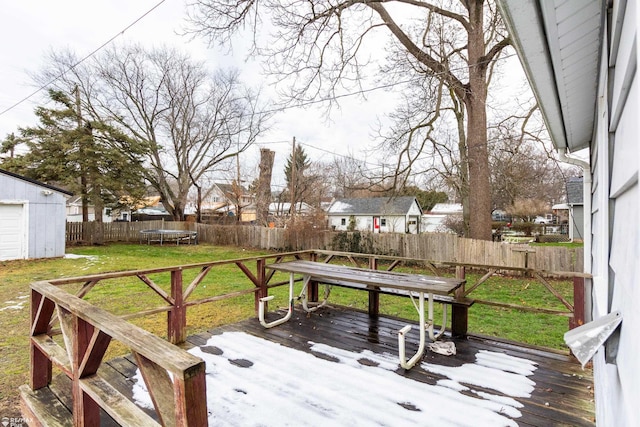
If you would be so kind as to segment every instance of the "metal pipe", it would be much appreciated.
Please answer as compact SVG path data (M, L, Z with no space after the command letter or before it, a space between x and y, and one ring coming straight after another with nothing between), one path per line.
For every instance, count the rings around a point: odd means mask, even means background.
M583 167L583 209L584 207L583 218L584 229L583 236L583 266L585 273L592 273L591 257L592 233L592 220L591 222L592 206L591 191L592 181L591 170L589 162L569 156L566 147L557 149L560 161L570 164ZM591 293L589 289L592 284L590 280L586 279L584 284L589 286L584 288L585 295ZM591 318L591 312L592 308L589 302L585 307L585 312L588 318Z
M591 205L591 186L592 180L591 175L591 171L589 162L573 157L568 156L566 148L558 148L557 150L560 161L566 163L581 167L583 168L583 199L584 215L583 222L585 228L583 238L585 250L584 257L584 264L585 272L590 273L591 269L590 263L586 262L590 259L590 254L591 242Z

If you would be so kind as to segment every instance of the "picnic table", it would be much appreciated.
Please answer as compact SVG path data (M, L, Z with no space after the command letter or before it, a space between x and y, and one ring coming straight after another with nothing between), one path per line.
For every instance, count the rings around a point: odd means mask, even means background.
M303 309L308 312L315 311L327 303L330 293L330 286L326 287L323 301L310 306L307 295L309 283L313 281L363 290L410 296L419 315L420 340L417 353L410 359L406 361L405 352L405 336L411 330L411 326L407 325L398 332L400 365L406 369L410 369L420 360L424 351L427 331L431 340L437 340L445 331L447 311L443 303L443 321L439 332L434 332L433 311L434 295L451 295L465 283L464 279L448 278L390 271L376 270L309 261L296 260L294 261L270 264L265 267L274 270L289 273L289 304L287 312L284 317L270 322L265 322L264 311L264 304L274 296L261 298L259 304L259 320L264 327L270 328L286 322L291 318L295 299L294 292L295 275L302 275L302 290L300 297ZM427 301L428 316L425 320L425 297Z

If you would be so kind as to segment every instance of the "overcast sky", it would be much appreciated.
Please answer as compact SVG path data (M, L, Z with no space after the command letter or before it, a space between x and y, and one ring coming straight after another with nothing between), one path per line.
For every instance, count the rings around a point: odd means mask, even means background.
M241 70L241 76L246 83L263 87L267 82L260 72L260 65L254 62L245 63L245 53L238 48L231 56L228 52L208 47L202 39L193 39L179 34L185 25L185 0L114 0L95 2L76 0L21 0L12 2L3 2L0 31L0 139L22 127L31 126L37 123L32 110L44 101L44 90L24 101L37 90L30 76L42 68L45 56L52 50L70 49L80 58L88 55L116 36L113 43L134 42L149 46L163 44L181 49L191 54L194 59L205 60L212 70L222 67L235 67ZM329 162L336 156L354 156L360 160L366 160L369 170L379 170L384 160L387 169L394 161L374 150L374 128L395 105L394 94L384 90L368 92L367 102L357 97L340 98L340 109L333 109L329 120L323 117L323 105L313 106L306 109L291 109L275 115L272 129L258 140L259 144L241 156L242 170L252 178L256 176L260 148L267 147L276 152L273 183L274 191L284 185L284 165L291 152L293 136L302 145L311 161ZM500 96L510 100L512 90L522 90L524 75L514 54L509 59L509 70L505 75L520 89L510 89L508 81L498 81ZM383 46L383 40L376 48Z
M37 122L33 113L34 108L43 102L43 91L20 103L38 89L29 75L41 69L46 54L51 50L70 49L80 57L84 57L118 34L113 43L132 41L151 46L162 43L188 51L196 59L206 60L212 69L221 66L234 66L240 69L244 80L254 85L263 81L258 64L245 62L243 52L236 51L233 56L208 47L202 39L191 40L178 34L184 23L184 0L166 0L124 33L119 33L158 4L161 0L115 0L96 2L73 0L46 1L42 0L22 0L14 2L3 2L0 53L0 139L22 127L33 125ZM381 97L389 97L383 92L370 94L370 103L349 97L341 101L341 109L333 112L329 121L323 118L321 107L290 110L275 117L273 129L258 140L262 144L240 159L248 167L257 167L259 147L266 147L276 151L274 185L282 184L281 170L290 151L294 135L313 161L331 161L334 152L339 155L355 154L364 159L364 149L371 146L372 127L376 122L376 116L384 113L380 106L388 107L389 103L380 101Z

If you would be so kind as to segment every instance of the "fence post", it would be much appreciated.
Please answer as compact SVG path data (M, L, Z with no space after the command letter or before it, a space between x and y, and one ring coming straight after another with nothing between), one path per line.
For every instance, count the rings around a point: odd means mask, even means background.
M183 293L183 284L182 269L171 271L171 295L174 301L173 307L171 309L168 313L168 340L173 344L178 344L183 343L186 339L186 308L184 304Z
M462 337L466 336L468 328L468 307L459 305L452 305L451 326L452 337ZM466 271L464 266L456 266L456 279L466 279ZM464 284L455 291L455 298L460 299L464 298L465 286Z

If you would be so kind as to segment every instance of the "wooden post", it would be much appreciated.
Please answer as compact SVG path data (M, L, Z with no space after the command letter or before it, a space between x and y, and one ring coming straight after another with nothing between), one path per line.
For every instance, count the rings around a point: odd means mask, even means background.
M208 416L206 392L205 367L205 363L203 362L195 366L184 372L184 378L174 379L174 392L176 404L176 426L203 426L207 425Z
M268 290L266 280L266 259L258 259L256 263L256 273L258 281L258 292L255 293L254 302L254 309L257 317L259 308L259 302L260 298L268 297Z
M452 337L462 337L466 336L468 329L468 307L452 304L451 327ZM465 266L456 266L456 278L465 280L466 276ZM460 299L464 297L465 287L464 284L455 291L455 298Z
M379 292L369 291L369 305L368 309L370 317L377 317L379 313ZM369 257L369 269L376 270L378 269L378 260L374 257Z
M35 336L47 333L49 328L49 322L55 308L55 304L52 301L45 298L38 292L31 290L31 335ZM52 362L32 341L30 345L30 387L35 390L48 386L52 378Z
M73 349L72 362L72 367L73 421L75 426L93 426L100 425L100 407L90 396L81 389L79 380L85 376L92 375L97 371L99 364L92 364L92 369L87 372L83 372L83 362L91 344L94 328L91 324L68 312L72 316L73 332L74 336L71 338Z
M183 298L183 293L182 270L171 270L171 295L174 301L173 307L168 313L168 340L173 344L178 344L183 343L186 339L186 309Z
M569 329L575 328L584 324L585 318L585 305L584 282L584 278L580 277L573 277L574 306L574 310L573 317L569 318Z
M308 285L307 294L308 300L312 302L317 302L319 298L319 286L317 281L311 281ZM317 252L316 254L315 252L310 254L310 261L316 262L317 260Z

